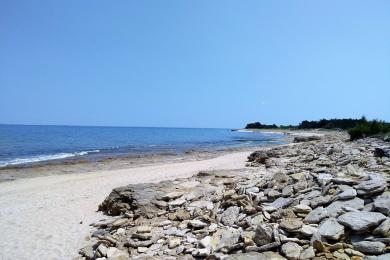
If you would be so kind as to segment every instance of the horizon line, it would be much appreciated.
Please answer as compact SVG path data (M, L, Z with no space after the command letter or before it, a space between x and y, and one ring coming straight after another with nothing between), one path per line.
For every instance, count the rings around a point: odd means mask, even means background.
M64 124L34 124L4 123L0 123L0 126L43 126L64 127L101 127L122 128L168 128L189 129L241 129L243 128L223 127L195 127L175 126L132 126L104 125L86 125L68 124L70 125Z

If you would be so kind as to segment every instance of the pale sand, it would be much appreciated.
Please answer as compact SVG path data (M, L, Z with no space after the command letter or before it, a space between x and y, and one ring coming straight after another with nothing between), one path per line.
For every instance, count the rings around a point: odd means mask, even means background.
M211 159L178 163L172 163L125 169L75 174L71 174L21 179L12 182L0 183L0 259L70 259L76 256L79 248L85 243L85 238L92 230L89 224L103 218L102 214L96 212L98 206L110 192L114 188L132 183L154 182L181 177L188 177L196 173L200 170L227 169L237 169L245 167L246 158L251 152L237 152Z

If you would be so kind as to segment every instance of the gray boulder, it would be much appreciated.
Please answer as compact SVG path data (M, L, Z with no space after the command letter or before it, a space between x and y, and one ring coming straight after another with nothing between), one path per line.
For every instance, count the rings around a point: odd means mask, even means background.
M355 250L368 254L379 254L383 252L386 246L384 243L380 242L365 241L361 241L353 244Z
M276 199L276 200L269 204L269 206L274 207L272 208L278 209L286 207L290 205L293 201L293 199L291 198L286 198L280 197Z
M263 225L258 225L255 231L255 236L254 234L253 240L258 246L262 246L270 243L273 242L273 229L271 225L267 224L261 224Z
M333 176L331 174L327 173L319 173L317 176L317 180L319 184L323 186L329 183L333 178Z
M287 186L284 188L283 188L282 192L282 196L284 197L288 197L294 194L294 192L293 185L289 185Z
M293 242L288 242L284 244L283 244L281 248L281 250L282 254L286 256L288 260L298 260L303 249L302 247L297 244Z
M357 195L357 193L355 189L351 188L352 189L348 189L337 195L338 199L341 200L346 200L355 198Z
M324 196L322 196L316 197L312 199L311 198L310 205L312 208L316 208L316 207L325 205L329 204L332 200L332 196L328 195Z
M338 240L343 234L344 236L344 226L340 225L335 218L329 218L321 223L319 227L319 232L323 237L334 240Z
M373 234L375 235L379 235L386 236L390 229L390 218L385 218L387 219L383 221L378 227L373 230Z
M236 206L232 206L228 208L223 212L223 213L221 217L221 222L225 225L230 226L234 224L236 220L240 210L240 208Z
M357 194L360 195L369 195L381 192L387 187L387 183L386 179L382 176L378 174L371 174L369 175L370 179L362 182L354 187L357 189Z
M318 232L318 228L316 227L314 227L310 225L303 225L301 229L300 228L300 233L304 235L304 236L311 237L314 233Z
M304 195L304 199L309 200L313 199L322 195L320 191L316 190L314 190Z
M229 260L271 260L269 259L276 260L285 260L287 259L281 256L277 253L269 251L261 253L256 252L240 253L231 255L224 259Z
M359 210L364 208L364 202L362 199L358 198L353 198L355 199L340 201L336 201L330 204L326 209L329 215L329 216L336 217L341 214L345 212L343 209L343 208L347 207Z
M375 209L383 213L384 214L389 215L390 209L390 192L386 192L384 193L376 198L375 197L374 204Z
M239 240L242 234L242 230L241 229L237 229L230 227L228 227L224 229L218 229L212 236L210 240L211 241L204 240L203 244L213 251L217 251L221 249L222 248L227 248L231 247L236 244Z
M315 224L320 222L320 221L328 216L328 213L326 209L322 207L319 207L313 210L305 217L305 221L309 222L307 223Z
M301 252L299 259L301 260L312 259L315 257L315 253L313 247L309 246L311 247L309 247Z
M339 223L350 228L352 230L358 232L363 232L368 230L373 227L375 227L387 218L383 214L376 212L367 212L361 211L359 212L352 212L346 213L342 215L338 218Z
M269 197L267 198L274 199L275 199L281 196L281 193L279 191L272 189L272 190L268 192L267 196Z

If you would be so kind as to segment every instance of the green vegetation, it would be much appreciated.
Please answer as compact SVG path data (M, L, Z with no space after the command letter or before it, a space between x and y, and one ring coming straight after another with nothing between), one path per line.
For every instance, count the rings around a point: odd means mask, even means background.
M280 128L275 124L271 125L261 124L260 122L256 122L254 123L250 123L246 125L245 129L271 129Z
M252 123L247 124L245 128L248 129L277 129L275 128L284 129L342 129L346 130L355 127L357 124L362 122L363 118L361 119L332 119L328 120L326 119L322 119L318 121L309 121L305 120L301 122L298 126L288 125L286 126L282 125L278 126L275 124L269 125L258 122Z
M254 123L250 123L246 125L245 129L295 129L298 127L291 125L281 125L279 126L275 124L270 125L259 123L261 122L256 122Z
M365 120L364 117L360 119L332 119L328 120L326 119L322 119L318 121L306 121L308 120L303 121L299 124L297 128L300 129L314 129L318 128L323 129L341 129L346 130L354 127Z
M318 121L311 121L303 120L299 125L295 126L290 125L288 126L278 126L275 124L269 125L258 122L247 124L245 128L248 129L337 129L348 130L349 135L351 140L355 140L361 138L389 133L390 133L390 123L382 121L376 120L369 121L364 117L358 119L322 119Z
M390 124L383 121L374 120L370 121L368 121L363 117L361 122L360 122L354 127L348 130L349 135L351 140L355 140L361 138L389 133L390 131Z

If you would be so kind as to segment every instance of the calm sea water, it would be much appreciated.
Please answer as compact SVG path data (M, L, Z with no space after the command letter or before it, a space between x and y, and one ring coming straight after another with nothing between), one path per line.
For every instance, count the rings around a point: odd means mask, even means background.
M281 135L249 132L232 131L228 129L170 128L121 127L95 127L73 126L37 126L15 125L0 125L0 167L36 162L75 157L87 158L92 156L109 157L132 155L139 155L172 153L177 154L192 150L218 150L222 149L268 145L283 142Z

